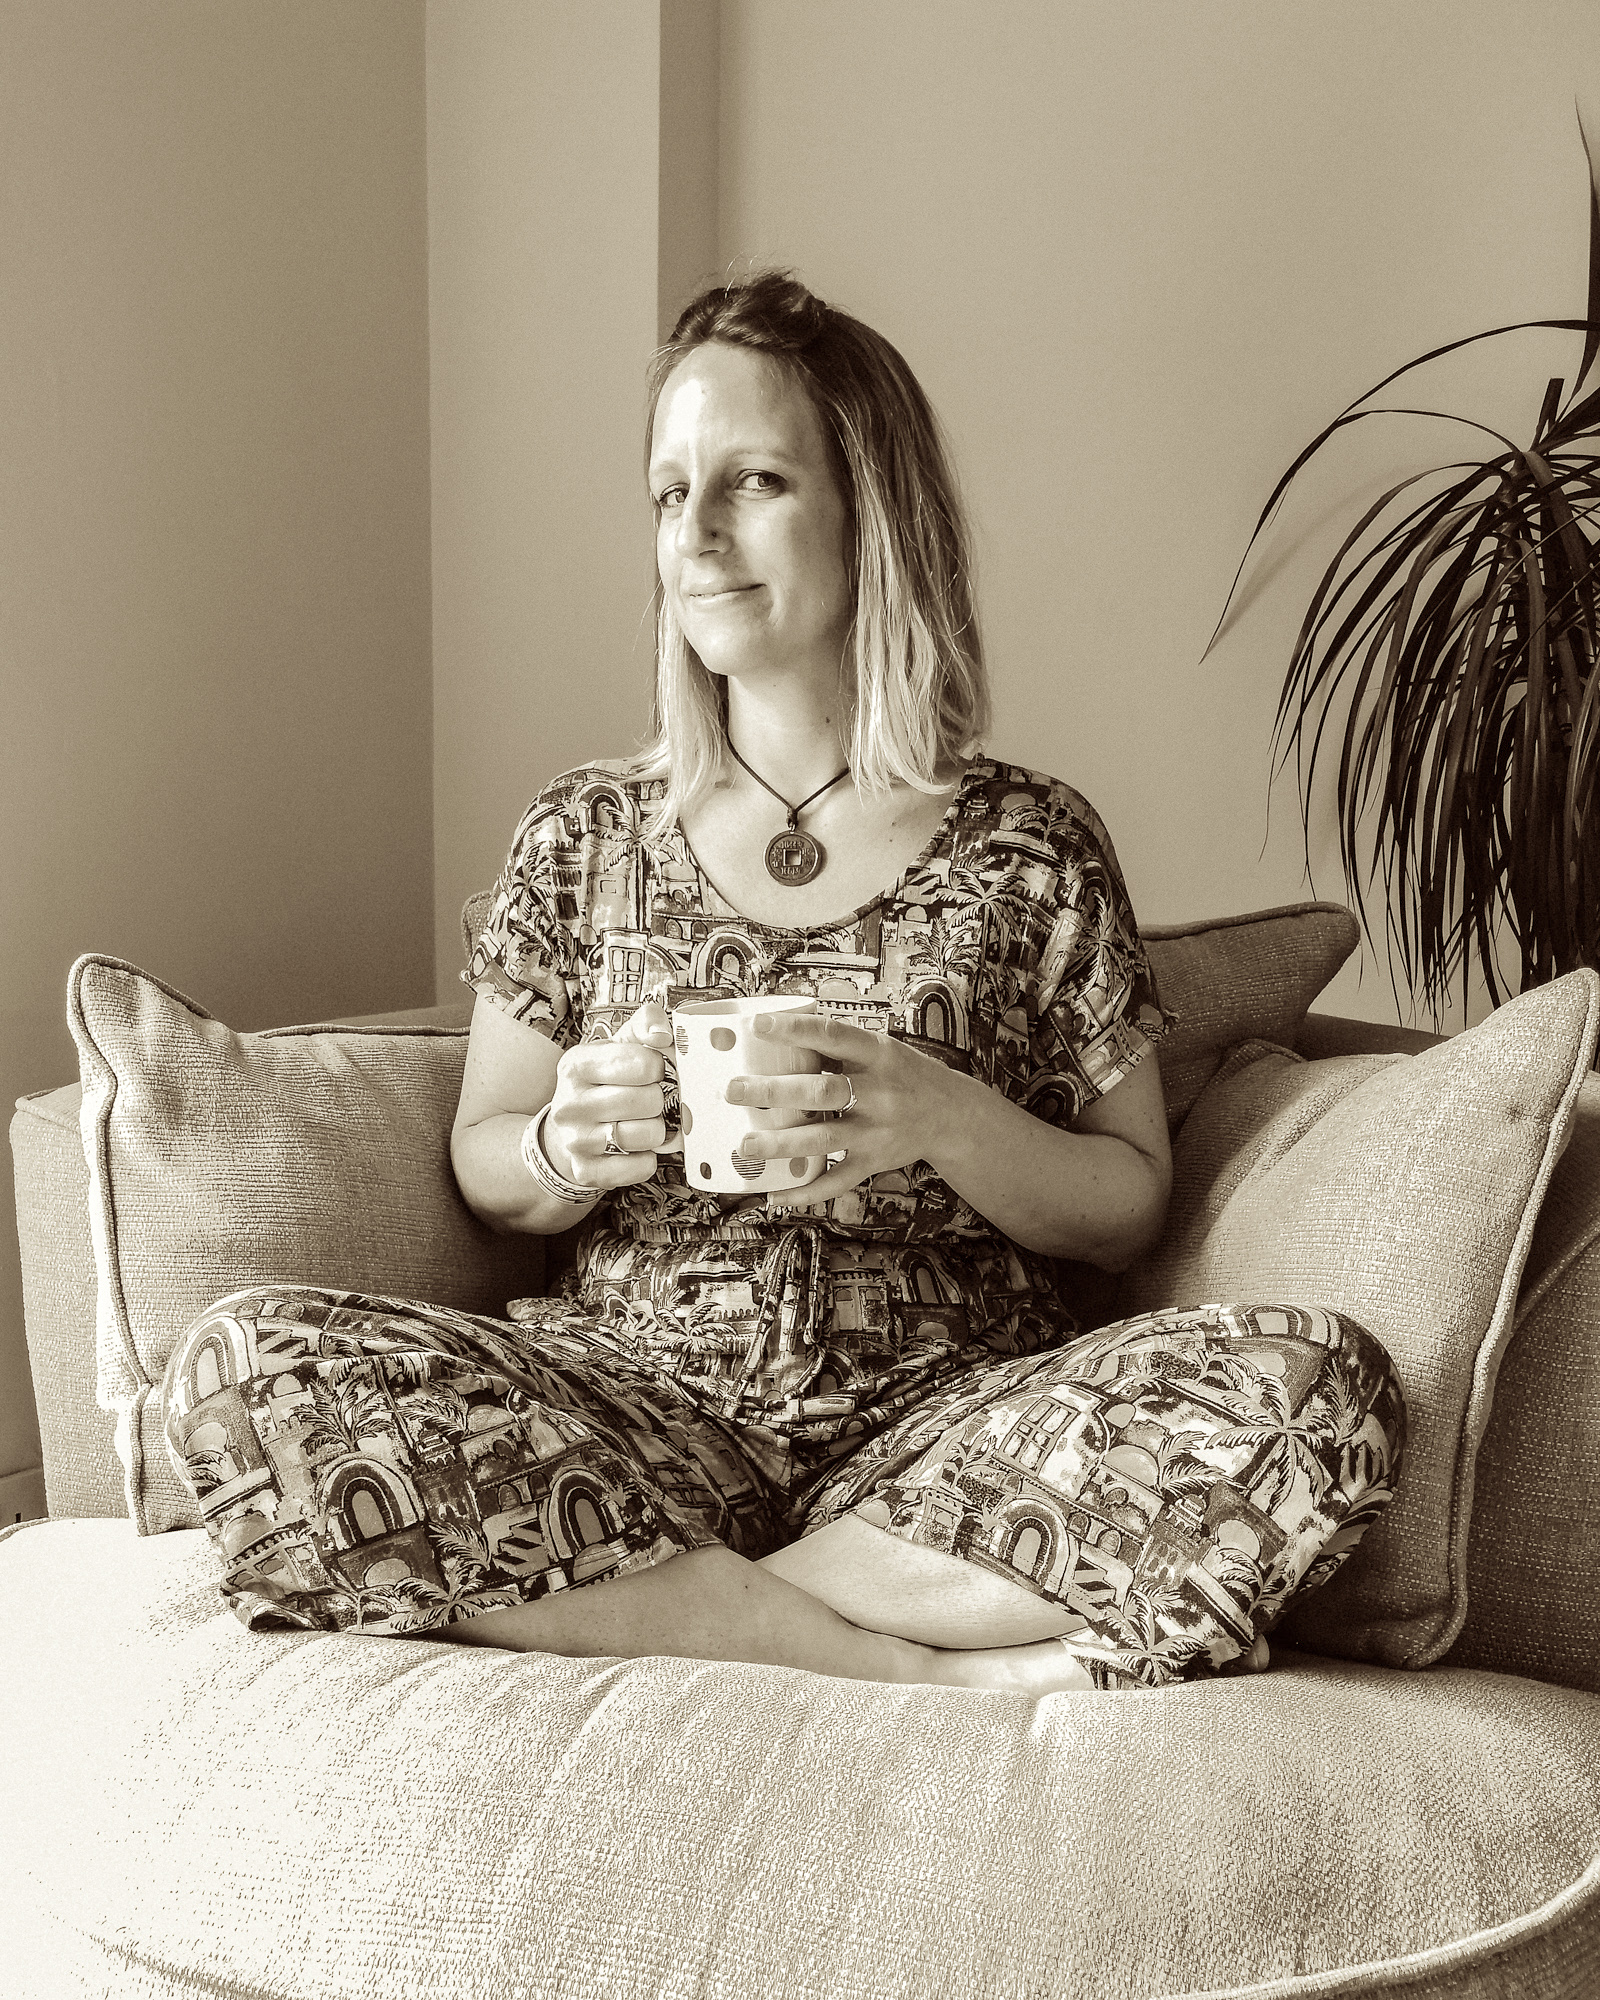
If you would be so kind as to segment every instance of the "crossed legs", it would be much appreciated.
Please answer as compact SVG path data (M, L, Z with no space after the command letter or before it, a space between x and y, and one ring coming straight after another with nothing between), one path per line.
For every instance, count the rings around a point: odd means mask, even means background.
M430 1638L570 1655L635 1657L651 1654L793 1666L840 1678L986 1688L1020 1687L1037 1694L1091 1687L1089 1672L1055 1637L1082 1621L1019 1586L951 1556L906 1543L848 1514L791 1546L752 1563L724 1548L696 1549L650 1569L472 1618L428 1633Z

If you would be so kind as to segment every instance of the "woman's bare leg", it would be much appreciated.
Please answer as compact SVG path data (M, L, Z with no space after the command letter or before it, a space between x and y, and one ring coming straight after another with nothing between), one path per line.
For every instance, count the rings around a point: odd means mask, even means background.
M903 1540L853 1514L846 1514L818 1531L760 1560L759 1567L802 1588L854 1623L940 1648L1006 1648L1057 1637L1081 1626L1082 1619L1004 1577L945 1553Z
M1036 1695L1091 1687L1086 1668L1056 1636L1079 1627L1080 1619L989 1571L898 1539L850 1515L792 1546L754 1563L720 1547L694 1551L629 1575L484 1614L426 1633L428 1638L577 1657L669 1656L791 1666L827 1675L888 1683L1024 1689ZM1266 1665L1264 1640L1249 1665Z
M837 1677L902 1684L1027 1688L1035 1694L1090 1686L1083 1666L1054 1642L999 1651L951 1650L854 1623L802 1587L723 1548L706 1548L625 1576L483 1614L424 1634L429 1638L578 1657L658 1655L791 1666Z

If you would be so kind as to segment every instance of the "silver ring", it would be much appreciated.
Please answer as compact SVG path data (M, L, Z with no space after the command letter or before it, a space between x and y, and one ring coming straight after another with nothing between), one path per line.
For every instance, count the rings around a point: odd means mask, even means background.
M605 1127L606 1139L604 1150L606 1154L623 1154L626 1150L617 1140L617 1122L613 1121Z
M845 1075L843 1080L847 1083L849 1094L846 1104L834 1113L834 1117L842 1119L855 1109L857 1104L857 1096L852 1076Z

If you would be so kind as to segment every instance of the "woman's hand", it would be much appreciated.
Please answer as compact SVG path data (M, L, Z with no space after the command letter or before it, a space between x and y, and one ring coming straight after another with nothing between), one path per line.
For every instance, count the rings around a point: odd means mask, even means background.
M681 1136L669 1142L664 1117L665 1052L672 1047L670 1016L659 1001L647 1000L611 1039L582 1042L563 1052L558 1062L556 1087L542 1133L552 1166L580 1186L611 1189L642 1182L655 1175L660 1152L681 1149ZM607 1150L613 1134L617 1150Z
M828 1066L821 1074L737 1077L727 1085L726 1101L794 1112L792 1125L748 1134L741 1147L747 1157L780 1158L815 1155L824 1136L828 1152L844 1151L847 1157L807 1185L767 1197L769 1207L809 1206L833 1199L872 1176L926 1159L939 1150L949 1117L951 1072L941 1063L883 1034L859 1028L828 1014L785 1011L755 1018L752 1031L793 1046L818 1051ZM854 1105L819 1134L811 1114L837 1114L849 1103L853 1087Z
M728 1087L730 1100L796 1112L786 1129L754 1133L743 1143L749 1156L787 1158L843 1149L846 1158L803 1187L768 1196L768 1207L810 1206L838 1198L871 1176L923 1161L962 1199L1017 1243L1050 1256L1079 1258L1118 1272L1149 1246L1159 1232L1170 1185L1171 1162L1159 1068L1148 1051L1115 1088L1085 1108L1070 1130L1048 1124L979 1078L962 1073L895 1040L823 1014L787 1012L757 1018L756 1031L822 1054L831 1074L735 1078ZM820 1132L803 1114L840 1112L854 1087L855 1105Z

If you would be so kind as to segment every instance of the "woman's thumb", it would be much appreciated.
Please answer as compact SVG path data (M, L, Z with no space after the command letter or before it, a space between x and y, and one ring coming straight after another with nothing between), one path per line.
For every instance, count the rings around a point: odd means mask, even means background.
M648 1045L671 1040L671 1021L666 1009L659 1001L652 998L644 1002L617 1032L615 1039L629 1039Z

